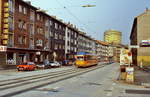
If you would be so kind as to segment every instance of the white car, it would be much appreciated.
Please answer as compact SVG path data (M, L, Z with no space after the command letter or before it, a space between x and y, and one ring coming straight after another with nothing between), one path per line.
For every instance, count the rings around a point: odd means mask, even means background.
M55 61L56 62L49 62L50 66L53 67L60 67L62 65L60 63Z

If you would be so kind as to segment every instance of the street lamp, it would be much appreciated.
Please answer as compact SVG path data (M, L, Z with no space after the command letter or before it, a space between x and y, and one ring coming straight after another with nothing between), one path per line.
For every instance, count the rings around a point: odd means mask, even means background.
M97 5L88 5L90 4L81 6L82 7L95 7Z

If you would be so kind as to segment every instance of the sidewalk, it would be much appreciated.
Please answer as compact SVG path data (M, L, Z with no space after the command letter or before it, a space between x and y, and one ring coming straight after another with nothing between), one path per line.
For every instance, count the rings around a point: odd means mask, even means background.
M16 69L16 65L0 65L0 70L7 70Z
M139 69L138 67L135 67L135 84L137 85L141 85L147 87L149 87L150 89L150 70L146 69L147 70L143 69Z

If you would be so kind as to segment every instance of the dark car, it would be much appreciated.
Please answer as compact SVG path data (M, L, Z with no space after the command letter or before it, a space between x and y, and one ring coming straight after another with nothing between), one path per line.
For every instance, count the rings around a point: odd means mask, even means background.
M74 65L75 62L71 60L64 60L62 64L62 65L66 66L70 66Z
M51 65L49 64L38 64L37 67L39 69L47 69L51 68Z

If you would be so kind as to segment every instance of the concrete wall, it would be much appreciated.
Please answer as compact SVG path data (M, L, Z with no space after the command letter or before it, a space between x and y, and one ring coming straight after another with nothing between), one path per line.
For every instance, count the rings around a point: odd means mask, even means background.
M137 42L139 46L142 40L150 40L150 11L146 11L146 12L138 17L137 26L137 33L138 31L137 35L137 39L138 41ZM149 65L150 67L150 47L140 47L138 50L137 58L138 64L141 64L141 61L143 65Z

